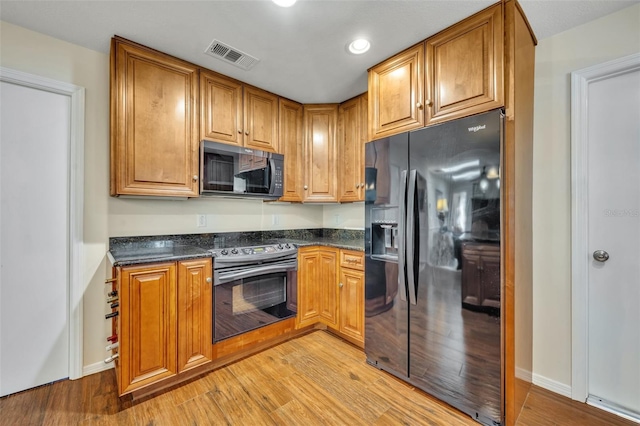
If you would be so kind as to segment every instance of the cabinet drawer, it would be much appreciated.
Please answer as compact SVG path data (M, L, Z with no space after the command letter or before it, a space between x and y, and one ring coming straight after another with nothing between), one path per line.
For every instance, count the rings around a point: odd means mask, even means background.
M360 270L364 270L364 257L362 252L340 250L340 266L342 267L356 269Z

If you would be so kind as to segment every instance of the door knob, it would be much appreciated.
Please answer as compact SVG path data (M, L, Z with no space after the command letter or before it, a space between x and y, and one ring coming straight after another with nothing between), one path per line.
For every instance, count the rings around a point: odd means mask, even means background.
M593 252L593 258L597 261L601 262L605 262L609 259L609 255L606 251L602 250L597 250Z

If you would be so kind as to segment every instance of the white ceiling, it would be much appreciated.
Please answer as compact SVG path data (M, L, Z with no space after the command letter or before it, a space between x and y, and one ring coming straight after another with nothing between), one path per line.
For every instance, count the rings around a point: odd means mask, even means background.
M8 1L0 0L0 19L41 33L108 54L111 36L118 35L302 103L318 103L341 102L367 90L367 69L407 47L492 4L498 0L341 0L299 0L292 8L280 8L268 0L243 0L227 1L205 0L155 1L147 0L123 1L72 0ZM616 0L520 0L538 41L573 27L640 2ZM248 72L202 53L214 38L261 60ZM346 45L358 36L371 40L372 48L364 55L356 56L347 52Z

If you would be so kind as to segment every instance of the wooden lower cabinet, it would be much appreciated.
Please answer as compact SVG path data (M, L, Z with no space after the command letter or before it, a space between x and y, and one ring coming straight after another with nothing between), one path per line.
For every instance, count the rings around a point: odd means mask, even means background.
M178 372L182 372L207 363L212 360L212 267L210 259L199 260L183 261L178 263L178 309L177 313L178 329Z
M119 303L118 327L119 355L116 361L119 394L123 395L174 376L183 371L211 361L211 259L201 259L191 261L171 262L121 267L117 268Z
M340 290L339 332L344 336L349 338L352 342L364 345L364 258L363 253L341 250L341 260L339 286Z
M337 284L337 250L325 247L313 246L299 249L298 276L298 305L297 320L298 328L307 326L320 322L336 328L338 323Z
M320 323L325 325L353 343L364 345L364 284L363 253L327 247L314 246L299 248L298 277L298 302L297 327L300 328Z
M118 359L119 391L121 395L177 374L176 307L176 263L172 262L141 266L123 267L121 271L119 325L120 355Z

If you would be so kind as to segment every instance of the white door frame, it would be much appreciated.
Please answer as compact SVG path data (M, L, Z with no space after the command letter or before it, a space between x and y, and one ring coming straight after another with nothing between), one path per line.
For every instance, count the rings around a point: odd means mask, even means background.
M588 242L588 95L588 88L590 83L617 75L640 69L640 53L639 53L572 72L571 77L571 137L572 235L572 371L571 398L585 403L588 396L588 290L590 257L586 255L589 251Z
M68 285L69 329L69 379L77 379L82 377L83 365L83 228L84 196L84 127L85 89L79 86L3 67L0 67L0 81L63 95L70 97L70 140L68 148L69 162L68 181L69 203L68 207L69 233L69 281Z

